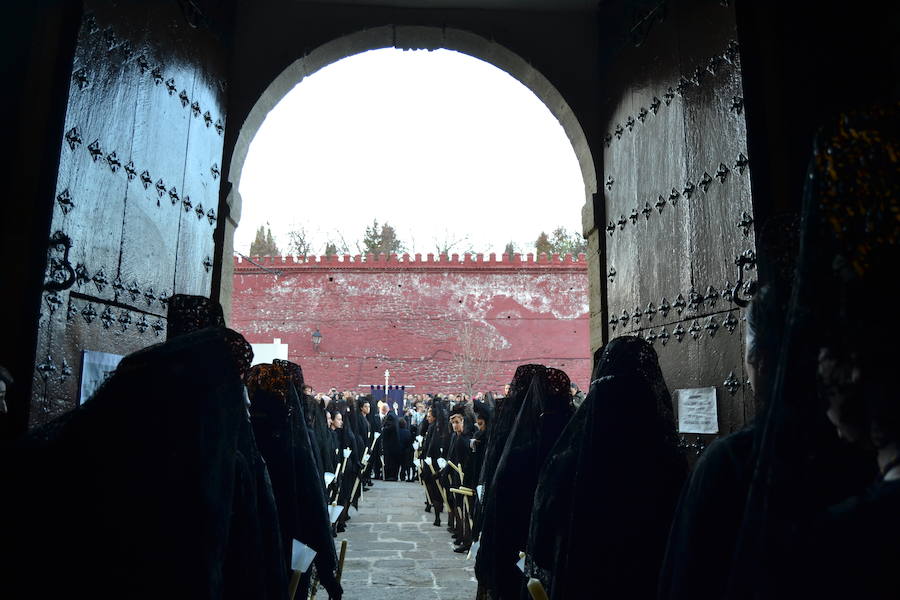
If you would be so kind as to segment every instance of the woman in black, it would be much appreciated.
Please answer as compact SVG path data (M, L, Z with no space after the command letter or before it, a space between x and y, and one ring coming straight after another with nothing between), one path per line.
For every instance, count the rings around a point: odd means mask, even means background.
M551 599L601 597L648 600L656 597L657 579L672 516L687 469L686 459L678 446L671 400L653 346L638 337L624 336L608 343L596 368L589 395L574 416L541 470L531 518L526 564L527 575L541 580Z

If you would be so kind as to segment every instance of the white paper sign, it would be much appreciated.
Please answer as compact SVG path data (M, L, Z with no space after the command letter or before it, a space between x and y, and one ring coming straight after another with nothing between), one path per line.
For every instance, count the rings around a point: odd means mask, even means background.
M82 404L91 397L100 386L115 370L123 356L115 354L86 350L83 350L82 355L81 386L79 397L79 404Z
M292 548L291 569L303 573L307 571L313 560L316 554L316 551L294 538Z
M719 432L716 399L716 387L686 389L676 390L679 428L679 433L715 434Z
M379 432L374 432L373 435L373 441L378 439L381 435Z
M426 457L424 460L425 464L426 464L429 466L433 465L432 464L432 458L430 457Z

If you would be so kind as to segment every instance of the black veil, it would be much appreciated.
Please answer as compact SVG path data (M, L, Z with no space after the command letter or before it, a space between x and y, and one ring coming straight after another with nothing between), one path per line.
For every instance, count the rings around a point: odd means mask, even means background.
M540 579L551 598L612 597L655 598L657 576L669 529L669 524L687 469L686 460L677 442L671 398L652 346L640 338L627 336L614 339L606 345L595 369L589 393L558 440L541 471L530 522L526 568L527 575Z

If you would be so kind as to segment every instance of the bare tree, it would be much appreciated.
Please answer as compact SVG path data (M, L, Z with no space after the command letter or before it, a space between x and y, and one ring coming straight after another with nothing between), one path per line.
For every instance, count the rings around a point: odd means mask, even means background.
M433 238L433 242L437 255L448 255L456 251L456 253L473 253L472 246L469 235L458 236L445 229L442 236Z
M288 244L289 251L292 255L301 256L308 256L313 252L311 243L307 232L303 226L294 225L288 233L289 245Z
M494 364L492 360L497 350L497 346L483 327L479 328L474 322L464 320L459 329L458 336L459 345L458 350L453 356L454 368L468 395L473 396L477 391L478 386L484 383L492 372Z

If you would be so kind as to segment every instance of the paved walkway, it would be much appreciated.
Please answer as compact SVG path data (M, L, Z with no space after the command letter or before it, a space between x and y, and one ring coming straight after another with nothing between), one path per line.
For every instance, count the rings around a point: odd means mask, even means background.
M345 531L335 539L339 552L341 539L349 540L342 579L345 600L475 600L474 560L465 561L465 554L454 554L451 536L446 529L446 514L442 515L444 522L441 527L433 527L433 513L424 513L424 492L420 483L386 482L376 480L371 490L363 495L358 513L351 510L351 518Z

